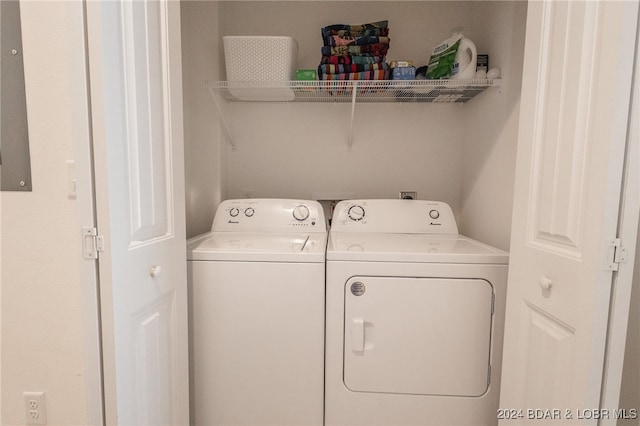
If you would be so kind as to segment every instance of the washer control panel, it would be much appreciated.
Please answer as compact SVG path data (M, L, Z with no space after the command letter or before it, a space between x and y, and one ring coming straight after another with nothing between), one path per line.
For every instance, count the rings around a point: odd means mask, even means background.
M443 202L420 200L345 200L337 204L333 212L332 225L332 230L336 231L351 232L413 233L430 234L448 234L457 235L458 231L454 215L449 205Z
M305 200L275 199L234 199L223 201L218 208L212 226L212 231L229 231L242 232L246 231L257 232L310 232L326 232L326 226L323 209L317 201Z

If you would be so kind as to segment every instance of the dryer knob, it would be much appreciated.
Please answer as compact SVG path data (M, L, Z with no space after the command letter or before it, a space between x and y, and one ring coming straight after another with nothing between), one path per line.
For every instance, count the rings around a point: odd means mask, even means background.
M308 207L304 205L297 205L293 210L293 217L298 221L302 221L306 220L309 216L310 212Z
M238 216L239 212L239 209L234 207L235 208L231 208L231 211L230 209L229 213L231 217L235 217Z
M359 221L363 219L365 216L365 211L363 207L359 205L354 205L349 208L348 212L348 216L351 220L355 221Z

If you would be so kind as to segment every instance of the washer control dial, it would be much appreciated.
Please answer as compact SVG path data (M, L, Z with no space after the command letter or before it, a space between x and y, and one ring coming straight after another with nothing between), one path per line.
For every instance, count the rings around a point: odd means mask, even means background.
M349 208L348 212L348 216L351 220L355 221L359 221L363 219L365 216L365 211L363 207L359 205L354 205Z
M246 217L251 217L255 214L255 210L251 207L249 207L245 209L244 213Z
M440 214L438 210L433 209L429 211L429 216L434 220L439 218Z
M231 217L237 217L239 213L239 209L234 207L230 209L229 213Z
M310 212L308 207L304 205L299 205L295 207L294 208L292 213L294 218L298 221L302 221L306 220L309 216Z

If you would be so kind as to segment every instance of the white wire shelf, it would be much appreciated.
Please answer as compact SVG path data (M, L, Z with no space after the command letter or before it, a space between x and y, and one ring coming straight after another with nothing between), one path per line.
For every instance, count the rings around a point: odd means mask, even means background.
M347 139L347 145L350 151L353 141L353 131L356 103L464 103L490 87L501 86L501 79L493 80L409 80L359 81L287 81L279 82L251 81L243 82L209 81L205 83L211 93L221 118L223 127L232 149L236 150L236 142L225 115L222 99L228 102L268 102L351 103L351 111L349 133Z
M448 103L465 103L488 88L500 86L501 79L493 80L411 80L355 81L291 81L275 82L255 81L239 82L217 81L206 81L207 87L227 101L232 102L401 102Z

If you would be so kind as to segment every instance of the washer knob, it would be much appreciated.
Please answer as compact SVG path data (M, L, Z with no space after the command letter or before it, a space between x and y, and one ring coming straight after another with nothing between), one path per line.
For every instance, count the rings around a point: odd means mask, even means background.
M432 209L431 211L430 209L429 216L433 219L438 219L440 215L438 210Z
M247 207L244 212L246 217L252 217L254 215L255 211L252 207Z
M309 216L310 212L308 207L304 205L299 205L295 207L294 208L292 213L294 218L298 221L302 221L306 220Z
M359 221L363 219L365 216L365 211L363 207L359 205L354 205L349 208L348 212L348 216L351 220L355 221Z
M229 213L231 217L235 217L238 216L239 212L239 209L234 207L233 209L232 207Z

